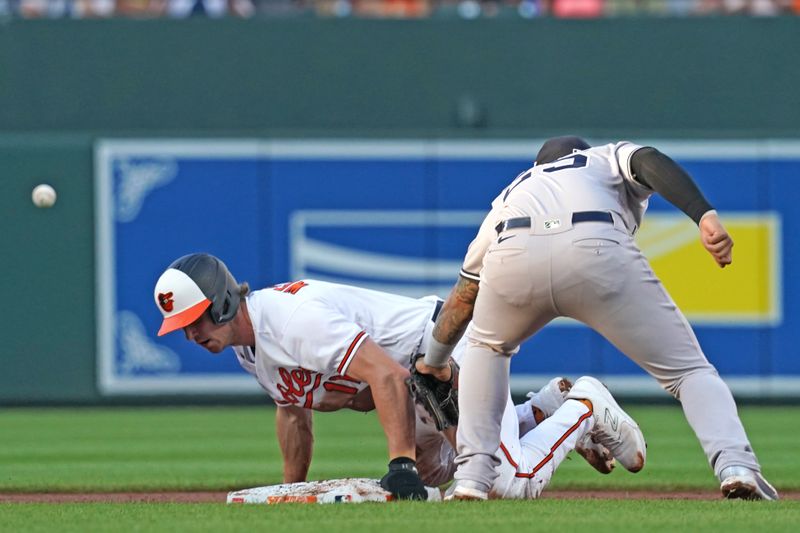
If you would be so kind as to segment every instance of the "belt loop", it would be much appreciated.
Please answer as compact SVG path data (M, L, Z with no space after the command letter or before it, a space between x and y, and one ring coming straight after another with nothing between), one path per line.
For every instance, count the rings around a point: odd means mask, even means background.
M531 227L533 225L533 221L532 217L517 217L503 220L495 226L495 231L499 234L507 230L511 229Z
M435 323L442 308L444 301L440 299L436 301L435 307L431 316L431 322Z
M613 224L616 230L620 231L627 234L631 236L635 235L636 229L635 226L632 232L627 226L625 221L622 216L618 213L614 211L609 211L612 217Z

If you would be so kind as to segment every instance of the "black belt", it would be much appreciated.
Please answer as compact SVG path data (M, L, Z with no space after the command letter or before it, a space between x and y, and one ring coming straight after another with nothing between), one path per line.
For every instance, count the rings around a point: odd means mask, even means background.
M443 305L444 301L442 300L437 300L435 307L435 308L431 317L431 321L435 323Z
M572 213L572 224L583 222L601 222L614 223L611 213L604 211L582 211ZM507 230L517 228L530 228L532 222L530 217L518 217L503 221L496 225L495 229L497 233L501 233Z

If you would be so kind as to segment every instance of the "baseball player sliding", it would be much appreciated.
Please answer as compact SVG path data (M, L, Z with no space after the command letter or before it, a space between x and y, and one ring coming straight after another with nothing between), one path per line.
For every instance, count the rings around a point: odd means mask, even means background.
M413 408L406 383L412 358L428 342L442 301L434 297L416 299L313 280L298 281L251 292L247 284L238 284L221 260L206 254L192 254L175 260L157 281L153 296L164 317L159 336L181 328L187 339L216 354L231 345L242 367L252 374L277 404L277 434L284 461L284 483L305 481L312 457L312 410L331 411L346 408L362 411L376 409L387 439L390 461L380 486L400 498L426 499L425 485L437 486L451 480L455 470L454 427L445 427L458 416L435 422L427 412ZM645 464L645 441L636 423L619 407L605 387L592 377L582 377L572 387L568 381L557 377L523 404L515 407L505 390L501 441L495 449L499 457L498 475L491 488L493 498L536 498L546 486L559 464L575 448L598 470L607 474L614 466L614 459L631 471L639 471ZM448 365L446 379L454 382L456 365ZM455 349L453 358L460 359L463 345Z
M548 139L537 155L535 165L518 176L496 199L468 250L459 279L439 315L424 361L416 361L418 371L446 379L449 372L446 363L454 345L466 330L468 345L461 365L457 470L453 496L462 499L485 499L494 485L498 461L495 454L501 436L511 355L517 352L519 344L557 317L562 315L581 321L597 331L650 374L681 402L687 419L696 434L720 483L724 497L775 500L779 494L762 476L758 462L747 437L729 389L706 358L688 322L663 287L633 240L652 194L656 191L698 223L701 243L721 268L730 265L733 242L715 212L686 171L658 150L625 142L593 147L577 136Z

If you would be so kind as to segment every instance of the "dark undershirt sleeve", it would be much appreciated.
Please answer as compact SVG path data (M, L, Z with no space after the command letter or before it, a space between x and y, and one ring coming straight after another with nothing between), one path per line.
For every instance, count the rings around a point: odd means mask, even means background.
M635 180L658 193L666 200L689 216L695 223L699 224L701 217L713 208L703 195L689 174L670 158L652 147L645 147L636 151L631 158L630 167L634 175Z

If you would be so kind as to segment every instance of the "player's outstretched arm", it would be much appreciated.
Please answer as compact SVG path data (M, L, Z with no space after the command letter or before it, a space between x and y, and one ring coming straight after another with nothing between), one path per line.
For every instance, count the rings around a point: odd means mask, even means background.
M277 408L276 419L276 431L283 458L284 483L290 483L306 481L312 457L313 447L312 414L310 410L291 405Z
M673 205L680 209L698 225L702 244L712 256L719 266L723 268L732 262L731 251L733 242L710 203L706 199L689 174L670 158L652 147L645 147L636 151L631 157L630 164L635 180L657 192Z
M366 338L347 369L347 375L351 377L369 384L375 406L387 440L390 459L403 456L415 459L415 423L414 412L405 381L410 375L408 370L395 361L370 338Z
M472 318L480 282L461 276L446 299L438 316L433 331L433 337L427 347L425 358L417 360L417 370L426 374L431 374L444 382L450 379L449 357L453 349L464 333L469 322Z
M683 168L670 158L653 147L644 147L639 149L631 156L630 167L636 181L648 187L659 194L666 200L689 216L698 225L702 216L713 208L704 196L692 178Z
M408 370L396 362L373 341L367 338L361 345L347 370L347 376L369 383L378 416L387 439L390 460L387 473L381 480L381 486L397 498L406 499L427 499L427 491L416 470L415 414L405 381L410 375Z
M699 225L702 244L711 255L720 267L723 268L732 263L732 253L733 241L717 215L716 211L711 210L702 216Z

